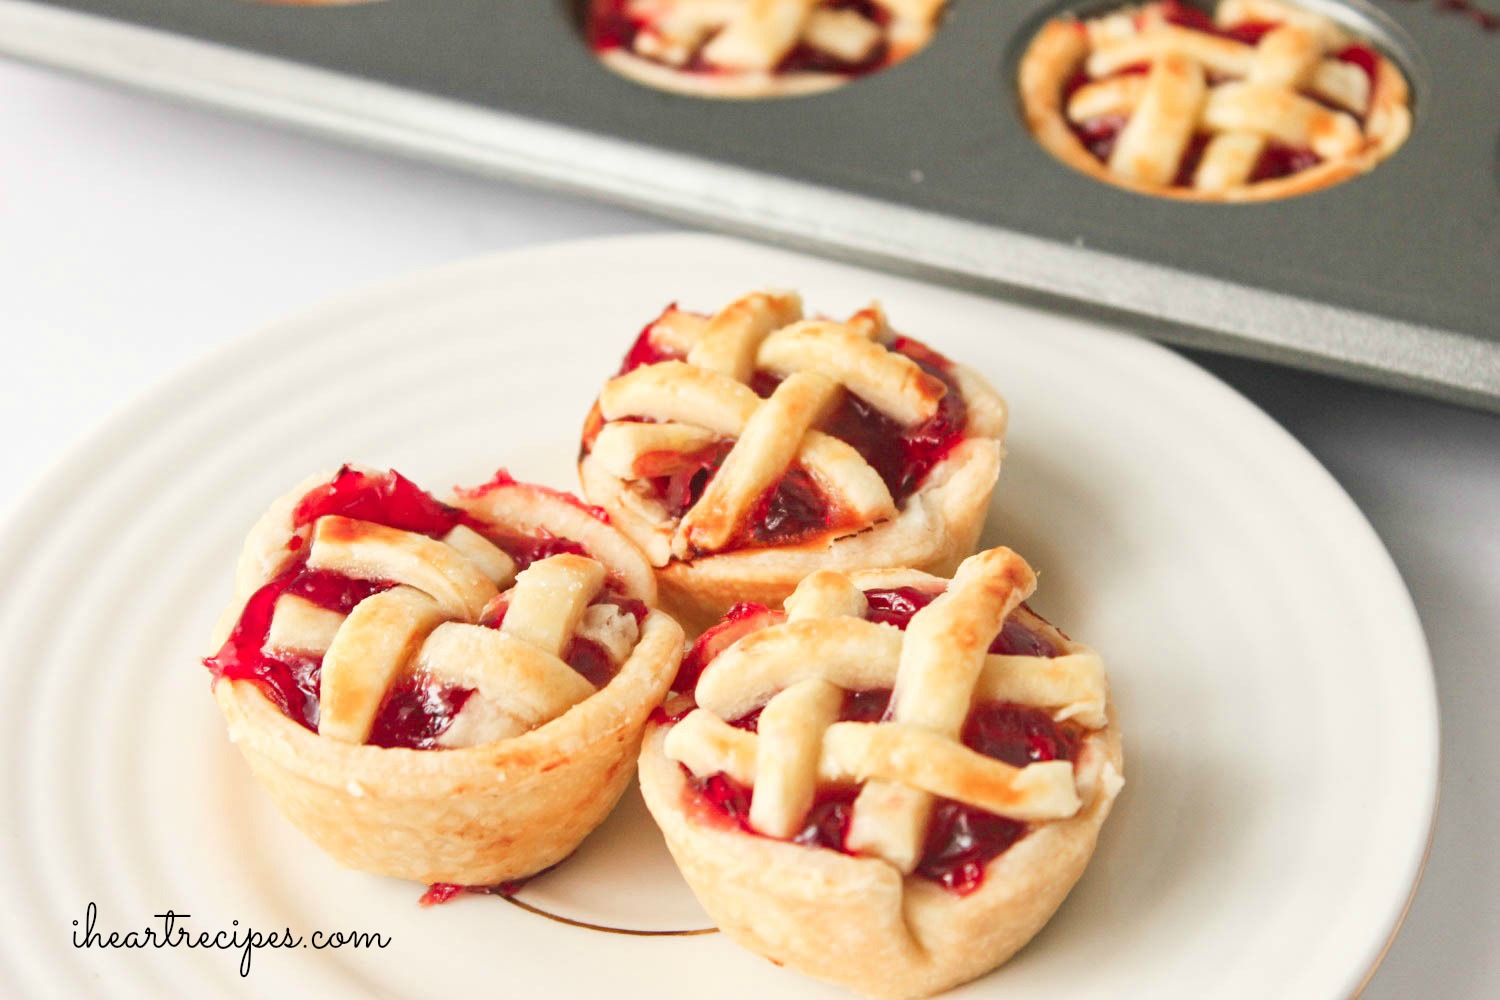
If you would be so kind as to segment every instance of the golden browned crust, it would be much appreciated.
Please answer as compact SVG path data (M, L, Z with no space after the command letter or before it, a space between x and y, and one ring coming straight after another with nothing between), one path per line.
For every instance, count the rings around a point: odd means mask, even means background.
M652 610L643 621L640 641L609 684L551 721L517 737L473 748L420 750L352 744L320 736L286 717L251 681L218 681L213 689L231 738L282 813L343 866L418 881L486 885L530 875L562 860L607 816L628 782L646 718L663 699L684 650L682 629L667 614ZM562 497L523 483L449 500L503 530L530 535L540 528L581 542L628 594L651 603L657 597L651 567L623 536ZM217 624L212 647L220 648L251 593L285 566L294 508L307 491L332 477L314 476L272 504L248 535L236 574L236 599Z
M446 502L467 511L481 520L505 530L532 536L542 531L575 540L608 569L611 578L626 595L656 606L657 590L653 569L637 548L622 533L565 497L551 490L526 483L511 483L484 489L477 493L459 492L447 498Z
M321 737L289 719L250 682L219 682L214 694L228 725L230 737L283 814L343 866L423 882L487 885L530 875L562 860L609 814L628 781L646 717L662 699L681 656L682 632L667 615L653 610L644 621L641 641L610 684L552 721L521 736L480 747L446 750L415 750L347 744Z
M689 636L695 636L718 620L735 603L749 601L777 608L803 578L819 569L849 571L888 566L904 566L947 577L976 547L1000 470L1007 414L1004 402L980 375L956 363L953 369L969 409L966 439L930 472L920 488L905 501L897 516L858 533L807 545L742 550L703 556L689 561L671 560L656 568L661 607L680 621ZM581 487L590 501L605 508L618 528L644 548L653 529L623 501L627 485L585 454L579 464Z
M662 752L666 726L651 725L641 750L640 779L645 800L687 882L717 925L736 942L774 962L874 997L925 997L983 975L1009 959L1045 925L1085 869L1119 786L1116 782L1098 781L1081 811L1071 819L1041 824L987 867L982 885L968 896L958 896L916 876L904 878L887 862L748 834L699 804L679 765ZM1112 707L1108 726L1093 736L1117 774L1123 769L1119 734Z
M1030 43L1020 63L1017 82L1023 116L1031 133L1048 152L1069 166L1100 181L1143 194L1188 201L1219 202L1255 202L1297 196L1318 191L1367 172L1402 145L1410 131L1409 90L1405 75L1387 58L1380 54L1370 110L1366 117L1367 144L1357 156L1323 162L1288 176L1238 186L1223 192L1200 191L1193 188L1143 184L1112 172L1085 147L1068 125L1062 105L1064 85L1087 52L1087 39L1079 20L1061 16L1046 23Z

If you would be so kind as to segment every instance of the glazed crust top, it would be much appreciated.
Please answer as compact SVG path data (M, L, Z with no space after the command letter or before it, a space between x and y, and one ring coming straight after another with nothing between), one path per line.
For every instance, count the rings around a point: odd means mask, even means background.
M389 692L402 678L420 677L436 685L470 692L434 745L443 748L477 746L520 735L550 721L595 693L597 686L563 659L570 643L581 637L594 644L616 668L629 657L640 636L640 621L620 603L602 600L639 579L644 566L626 564L617 571L590 555L566 552L537 559L525 567L477 528L529 534L534 525L498 524L474 517L456 523L440 537L349 516L328 513L301 524L293 513L314 488L326 489L338 478L316 477L275 503L247 538L238 583L242 609L264 588L291 573L370 583L378 590L339 610L288 589L275 594L261 650L272 659L319 662L317 732L321 737L355 745L366 743ZM596 541L605 528L569 500L540 488L508 482L461 498L472 510L493 513L516 501L486 496L486 492L527 492L530 508L554 506L564 524L573 524L565 510L591 521ZM221 621L215 647L223 647L245 610ZM345 468L337 476L357 475L376 482L395 475Z
M957 376L953 388L889 345L895 337L878 305L858 312L846 322L803 318L801 299L791 292L761 292L742 297L710 318L670 308L645 335L681 359L642 364L609 381L602 390L584 437L585 461L617 483L616 495L603 501L656 565L722 552L734 547L757 503L795 467L804 471L831 506L835 536L853 534L896 515L899 503L882 477L851 444L817 428L850 392L896 426L910 429L934 418L946 393L962 391L967 408L966 436L1000 438L1006 421L1003 403L977 377ZM647 482L720 442L733 443L699 497L677 518L643 488ZM764 399L749 384L759 371L781 380Z
M786 601L786 621L753 631L718 654L704 671L694 692L698 706L672 727L664 742L665 754L702 779L720 773L753 790L749 827L772 838L790 838L803 825L820 783L861 783L844 846L854 854L882 859L903 874L912 873L921 855L932 803L940 796L1011 819L1041 823L1073 817L1101 791L1112 798L1121 780L1105 747L1086 738L1078 762L1051 760L1015 767L965 747L958 739L972 705L1008 701L1042 709L1094 732L1109 725L1107 681L1096 653L1050 629L1058 647L1056 657L989 654L997 633L1035 588L1035 576L1023 559L1002 547L966 559L942 594L913 616L905 630L867 620L865 587L940 586L947 581L907 570L845 575L825 570L808 577ZM892 688L890 708L880 722L837 722L844 692ZM760 707L756 733L729 724Z
M813 91L898 61L928 43L947 0L871 0L863 6L819 0L592 0L590 33L595 46L610 65L646 83L703 96L758 97ZM603 21L621 21L630 25L626 38L600 26ZM794 56L806 53L800 66Z
M1399 147L1410 131L1409 90L1397 66L1330 19L1276 0L1222 0L1212 20L1172 0L1087 19L1060 18L1048 23L1031 43L1020 66L1019 85L1027 125L1045 148L1070 165L1103 181L1141 192L1184 199L1218 201L1264 200L1314 191L1368 170ZM1083 134L1101 129L1113 139L1091 149ZM1293 158L1269 170L1271 151Z

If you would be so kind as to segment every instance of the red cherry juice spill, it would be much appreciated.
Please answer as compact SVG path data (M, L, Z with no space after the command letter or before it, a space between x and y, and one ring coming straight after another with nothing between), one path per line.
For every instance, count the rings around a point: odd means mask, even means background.
M307 548L301 535L294 535L286 544L293 557L287 568L251 596L228 639L217 653L203 661L215 679L253 681L284 714L311 731L318 731L321 659L265 652L276 601L284 594L297 595L326 610L348 615L361 600L394 586L392 582L364 580L307 567ZM442 503L397 472L369 473L345 465L329 482L311 489L293 509L293 526L301 530L323 516L337 515L440 538L459 524L468 525L508 552L522 569L533 560L562 552L588 553L576 541L546 535L531 538L498 536L487 526L460 510ZM473 690L412 676L393 686L378 711L369 741L372 746L432 749ZM503 470L484 489L515 482ZM588 659L587 668L597 670L594 659Z
M513 896L538 875L528 877L486 886L468 886L451 883L435 883L429 886L417 902L424 908L448 903L462 894Z

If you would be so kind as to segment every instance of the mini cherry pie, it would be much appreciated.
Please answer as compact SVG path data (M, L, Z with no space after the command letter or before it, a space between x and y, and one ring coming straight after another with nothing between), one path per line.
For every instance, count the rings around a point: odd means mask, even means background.
M1101 180L1148 194L1212 201L1260 200L1309 193L1361 174L1392 154L1407 138L1411 121L1407 81L1391 60L1328 18L1275 0L1221 0L1213 17L1175 0L1166 0L1081 21L1067 16L1050 21L1033 40L1020 66L1019 84L1026 121L1041 144L1065 163Z
M946 0L590 0L587 11L587 38L603 63L623 75L658 88L709 97L761 97L822 91L898 62L927 45Z
M785 601L785 612L744 605L699 638L677 683L692 690L658 712L642 748L640 771L646 802L694 893L726 934L777 963L874 996L925 996L975 978L1007 960L1045 924L1082 873L1123 779L1121 749L1104 669L1098 655L1051 626L1025 606L1036 579L1022 558L1002 547L967 558L950 581L912 570L813 573Z
M681 657L682 632L673 620L649 607L656 595L650 568L602 514L565 494L516 482L505 475L443 503L398 474L346 467L331 476L314 477L276 502L252 529L239 562L235 604L221 621L207 665L232 738L285 815L343 865L419 881L485 885L530 875L561 860L605 817L625 787L647 715L661 700Z
M803 577L820 568L849 569L897 565L948 574L976 543L999 470L1005 405L980 376L890 328L878 305L860 311L846 322L803 318L800 299L789 292L749 294L711 317L670 307L642 331L617 376L605 385L585 425L580 462L582 489L656 565L663 606L692 632L708 625L738 600L777 606Z

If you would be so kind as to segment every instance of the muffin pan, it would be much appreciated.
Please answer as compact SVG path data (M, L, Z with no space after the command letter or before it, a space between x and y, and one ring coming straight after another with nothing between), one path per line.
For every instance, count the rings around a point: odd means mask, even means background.
M1045 20L1064 10L1098 11L1102 4L955 1L929 47L894 67L815 96L726 103L658 92L623 79L597 63L581 36L577 4L563 0L403 0L339 6L284 6L225 0L0 0L0 52L474 170L587 192L664 215L851 258L968 287L1109 317L1148 336L1328 371L1500 410L1500 45L1500 31L1425 1L1307 0L1377 43L1406 70L1413 90L1413 134L1397 153L1364 177L1306 196L1251 205L1183 204L1108 187L1057 162L1030 137L1017 109L1014 73L1025 44Z

